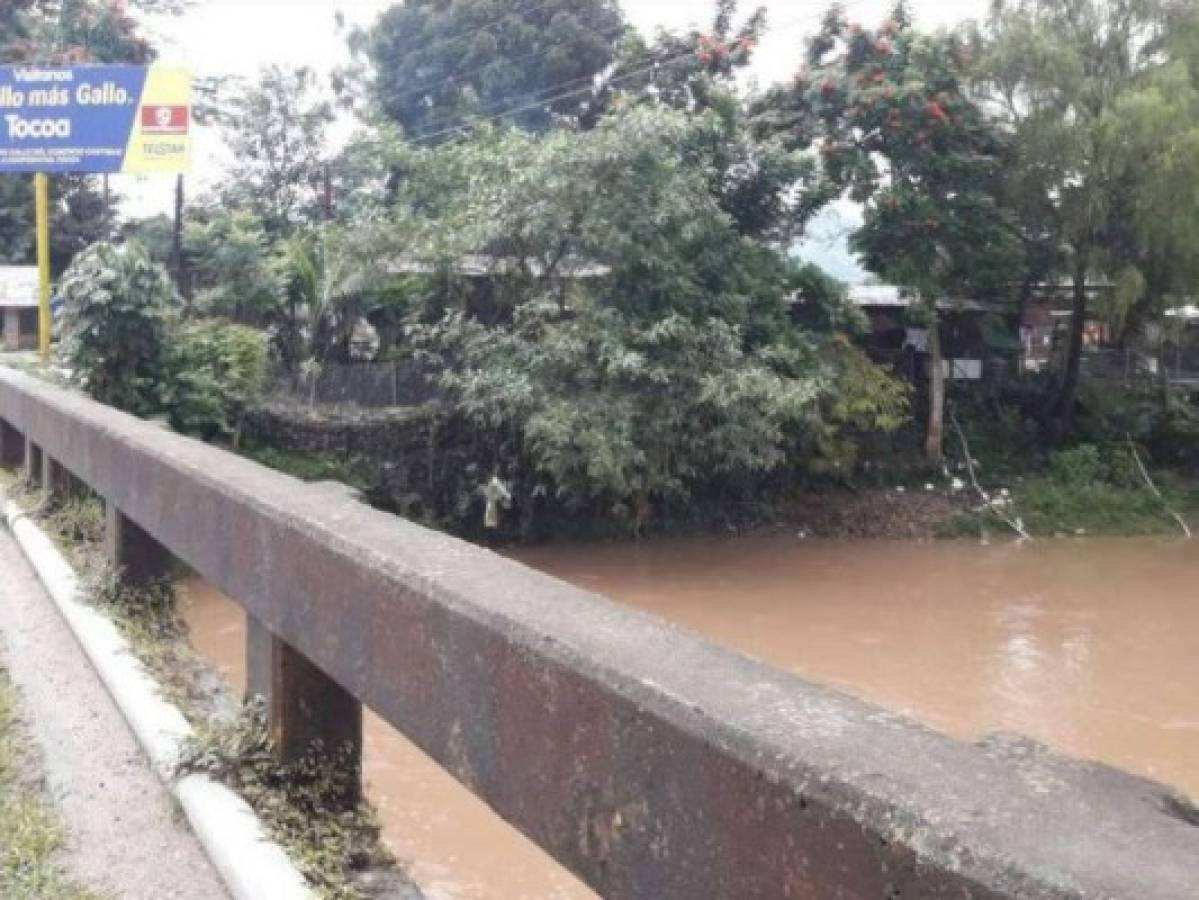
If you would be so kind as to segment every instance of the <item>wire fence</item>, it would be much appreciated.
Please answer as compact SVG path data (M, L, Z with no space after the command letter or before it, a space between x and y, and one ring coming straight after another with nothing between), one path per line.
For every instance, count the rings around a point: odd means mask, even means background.
M313 373L304 374L279 370L272 373L267 394L313 405L330 406L352 406L373 409L422 405L440 396L440 391L424 367L412 361L376 361L368 362L325 364Z

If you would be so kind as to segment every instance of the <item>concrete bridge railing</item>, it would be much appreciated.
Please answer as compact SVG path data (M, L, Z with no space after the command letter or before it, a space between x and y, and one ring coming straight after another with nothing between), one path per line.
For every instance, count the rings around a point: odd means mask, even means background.
M11 371L0 368L0 456L55 491L77 478L106 500L110 558L135 580L160 571L173 554L243 605L252 627L248 650L251 689L265 696L283 753L302 752L313 739L360 747L362 703L400 730L503 816L605 897L674 900L773 898L1089 898L1192 900L1199 896L1199 832L1184 804L1159 785L1098 765L1061 759L1026 741L999 738L973 745L954 741L899 716L814 685L490 553L372 509L335 490L307 484Z

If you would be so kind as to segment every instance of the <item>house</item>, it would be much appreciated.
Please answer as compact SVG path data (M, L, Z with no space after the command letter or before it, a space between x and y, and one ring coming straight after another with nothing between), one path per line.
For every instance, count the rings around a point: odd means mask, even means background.
M943 361L946 377L954 380L979 381L990 371L1008 368L1011 359L1019 350L1019 333L1014 323L1005 316L997 316L991 308L972 300L947 298L937 302L939 318ZM863 284L849 287L849 300L864 313L869 323L865 344L866 351L877 362L890 364L903 374L913 379L923 379L927 375L928 329L909 320L908 311L915 299L904 290L892 285Z
M38 345L39 276L37 267L0 267L0 348L7 351L36 349Z
M402 256L386 264L385 269L389 274L400 276L449 276L459 281L463 287L465 311L473 318L491 326L510 319L513 307L512 288L533 280L554 283L558 291L564 291L566 284L603 278L611 273L611 267L565 255L548 264L534 257L519 257L488 254L467 254L454 259L439 260Z
M1042 373L1053 369L1058 364L1068 342L1073 313L1073 285L1066 280L1031 285L1022 310L1020 324L1020 335L1022 347L1022 371L1026 373ZM1102 280L1092 280L1086 287L1088 302L1088 315L1083 327L1083 346L1086 353L1100 354L1112 346L1116 336L1114 327L1099 311L1109 307L1115 284Z

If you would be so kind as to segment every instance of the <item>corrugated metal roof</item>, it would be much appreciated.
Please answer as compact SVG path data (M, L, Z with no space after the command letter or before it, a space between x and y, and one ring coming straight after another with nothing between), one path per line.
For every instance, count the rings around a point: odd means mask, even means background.
M898 286L888 285L865 284L849 286L849 299L855 305L861 307L878 307L907 308L913 304L914 298ZM975 301L963 298L941 298L936 304L939 309L980 311L986 308Z
M466 255L448 263L449 267L455 274L465 277L487 278L519 272L523 261L515 258L484 255ZM557 267L559 277L581 279L603 277L611 273L610 266L568 258L560 261ZM385 265L387 269L394 274L419 275L433 274L446 264L437 260L402 256ZM523 262L532 277L541 277L542 267L538 261L529 259Z

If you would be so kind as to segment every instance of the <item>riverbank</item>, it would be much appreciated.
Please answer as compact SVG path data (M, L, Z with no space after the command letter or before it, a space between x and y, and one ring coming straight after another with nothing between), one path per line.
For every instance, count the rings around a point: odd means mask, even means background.
M544 543L671 538L692 536L797 534L804 537L912 540L988 539L1014 535L1013 521L1035 538L1094 535L1135 537L1181 533L1178 518L1199 524L1199 472L1153 467L1145 453L1112 434L1055 451L1039 444L1029 424L1011 425L1012 409L991 415L977 410L963 418L976 471L970 472L961 442L951 441L945 466L931 470L923 463L914 431L872 451L856 475L840 480L793 476L743 493L714 486L707 496L667 502L649 499L634 517L598 507L568 511L535 502L536 510L521 509L519 502L500 511L500 530L483 527L482 475L450 445L440 448L434 413L426 407L363 410L306 406L298 403L264 402L248 411L235 452L305 481L335 481L351 487L372 506L478 543L496 546L533 546ZM30 362L25 368L40 377L61 382L61 372Z

